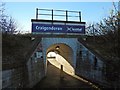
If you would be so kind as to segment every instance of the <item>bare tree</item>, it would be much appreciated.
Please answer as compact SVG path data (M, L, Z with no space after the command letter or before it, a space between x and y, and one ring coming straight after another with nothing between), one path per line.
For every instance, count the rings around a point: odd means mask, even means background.
M14 19L11 17L5 14L5 3L1 3L0 6L0 31L2 31L2 33L13 34L17 32L17 25Z
M119 25L120 21L119 23L120 15L120 14L117 9L114 3L113 4L114 8L112 9L110 15L107 17L103 18L103 20L102 20L98 23L94 23L89 25L87 28L88 32L93 36L94 36L93 40L94 39L96 35L102 36L102 38L106 41L104 42L108 43L110 48L111 48L111 52L115 54L112 56L119 56L118 53L119 47L119 43L118 38L120 38L120 32L119 28L120 30L119 26L120 27Z

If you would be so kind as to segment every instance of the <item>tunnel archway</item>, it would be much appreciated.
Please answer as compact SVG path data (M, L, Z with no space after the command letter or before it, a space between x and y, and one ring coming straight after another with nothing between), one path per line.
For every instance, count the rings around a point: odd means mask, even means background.
M75 74L74 66L73 55L73 51L71 47L63 43L57 43L59 44L54 44L49 47L48 48L46 54L46 60L47 60L46 64L48 64L48 62L55 66L56 67L60 69L61 69L68 74L73 75Z

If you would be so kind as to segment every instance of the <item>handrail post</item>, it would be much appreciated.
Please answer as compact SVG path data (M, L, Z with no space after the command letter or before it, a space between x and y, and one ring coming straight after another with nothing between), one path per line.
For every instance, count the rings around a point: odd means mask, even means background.
M38 7L36 10L36 19L38 19Z
M66 21L68 21L68 11L66 9Z
M52 10L52 22L53 20L53 8Z
M81 12L79 12L79 19L81 23Z

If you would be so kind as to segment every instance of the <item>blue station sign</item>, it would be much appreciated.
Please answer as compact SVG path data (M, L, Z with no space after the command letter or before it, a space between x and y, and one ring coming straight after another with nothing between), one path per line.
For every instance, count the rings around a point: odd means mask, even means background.
M64 25L50 24L44 24L36 23L32 23L32 33L41 33L45 32L52 33L74 33L81 34L85 34L85 26L83 25Z

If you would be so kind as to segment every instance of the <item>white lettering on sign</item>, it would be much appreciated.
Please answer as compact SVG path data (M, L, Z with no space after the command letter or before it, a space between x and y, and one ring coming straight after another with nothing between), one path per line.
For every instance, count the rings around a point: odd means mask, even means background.
M56 31L61 30L63 29L60 27L53 27L55 26L50 27L40 26L36 26L36 30L45 30L43 31L51 30L53 31L58 30Z
M67 31L80 31L78 32L82 31L82 28L79 28L67 27Z

